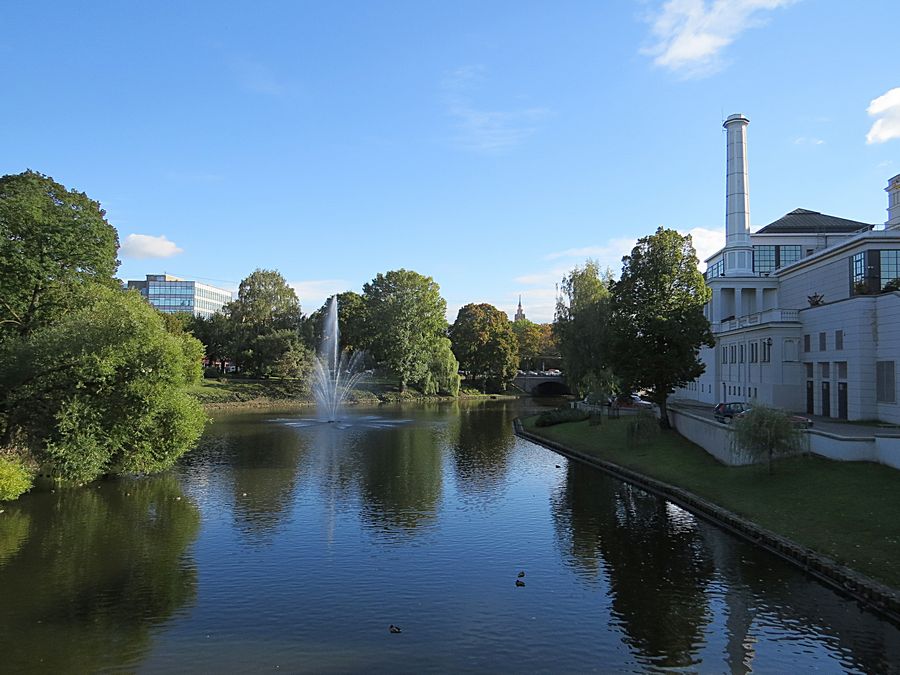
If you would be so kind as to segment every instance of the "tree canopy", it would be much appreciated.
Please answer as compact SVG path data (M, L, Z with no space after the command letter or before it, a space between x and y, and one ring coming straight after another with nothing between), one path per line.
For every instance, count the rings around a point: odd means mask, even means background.
M377 275L372 281L364 285L363 294L365 305L365 314L371 328L369 332L369 347L374 358L390 370L398 379L402 390L409 384L420 383L428 377L437 342L446 336L446 302L441 296L438 284L431 278L409 270L401 269Z
M612 355L610 350L609 329L611 275L609 271L602 272L596 261L588 260L583 267L576 267L562 281L558 298L553 329L557 338L568 385L578 393L609 394L614 387L611 369Z
M92 284L78 291L78 306L49 325L36 329L25 338L0 342L0 446L24 448L41 466L50 467L61 477L84 483L106 473L149 473L167 468L196 442L206 420L199 403L182 388L199 378L202 345L189 334L168 332L159 314L136 294Z
M0 176L0 324L0 339L11 334L25 336L50 322L55 315L72 306L72 290L88 282L99 282L112 286L118 263L116 258L118 239L116 231L106 220L100 205L83 193L67 189L49 177L30 170L22 174Z
M702 375L705 367L698 357L701 346L715 346L710 327L703 311L711 293L699 269L691 237L660 227L655 234L640 239L629 256L624 256L621 279L614 285L612 311L616 372L630 388L648 390L653 401L660 405L661 425L668 427L666 403L669 393Z
M518 344L506 313L489 304L467 304L459 310L456 320L450 329L450 337L454 353L462 369L468 376L480 384L482 391L505 389L515 376L518 363Z

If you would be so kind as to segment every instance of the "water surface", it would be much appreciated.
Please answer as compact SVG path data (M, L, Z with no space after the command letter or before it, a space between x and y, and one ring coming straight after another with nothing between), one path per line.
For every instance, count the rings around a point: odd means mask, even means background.
M0 515L0 670L11 672L171 671L408 672L639 672L675 670L685 672L890 672L900 661L900 632L770 554L759 551L668 503L512 435L518 402L495 402L352 410L344 425L310 424L303 414L246 413L218 415L199 448L171 473L143 480L103 481L85 488L31 493ZM388 625L400 625L402 634L390 634ZM525 587L514 584L521 570Z

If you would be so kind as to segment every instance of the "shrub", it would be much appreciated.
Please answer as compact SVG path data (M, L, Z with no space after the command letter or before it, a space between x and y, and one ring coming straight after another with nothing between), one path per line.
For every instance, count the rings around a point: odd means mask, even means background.
M207 379L216 379L221 378L222 374L219 368L213 366L209 366L204 369L203 373L203 377Z
M32 488L32 473L23 461L17 455L6 455L0 454L0 501L6 501L15 499Z
M538 416L535 422L535 426L540 427L545 427L563 423L582 421L588 419L589 413L582 410L566 407L545 411Z
M777 456L801 453L803 449L803 438L788 413L777 409L755 404L751 410L735 418L733 427L735 444L753 458L767 460L769 473L773 473L773 459Z

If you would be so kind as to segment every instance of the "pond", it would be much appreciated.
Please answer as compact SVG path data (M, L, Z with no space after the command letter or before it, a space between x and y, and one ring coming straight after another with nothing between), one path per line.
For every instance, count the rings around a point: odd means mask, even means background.
M664 501L512 435L512 420L523 411L517 401L491 401L350 411L347 425L314 424L302 413L235 413L218 415L198 448L170 473L152 478L102 481L83 488L36 491L5 507L0 517L0 653L4 672L188 671L387 672L642 672L675 669L688 672L889 672L900 663L900 631L786 564Z

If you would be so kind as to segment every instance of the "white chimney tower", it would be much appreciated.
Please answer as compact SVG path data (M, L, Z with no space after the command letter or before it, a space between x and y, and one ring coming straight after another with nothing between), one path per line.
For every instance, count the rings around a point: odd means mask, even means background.
M749 120L741 114L731 114L723 124L727 132L726 222L726 245L724 259L726 276L753 276L752 247L750 243L749 189L747 155L746 130Z

